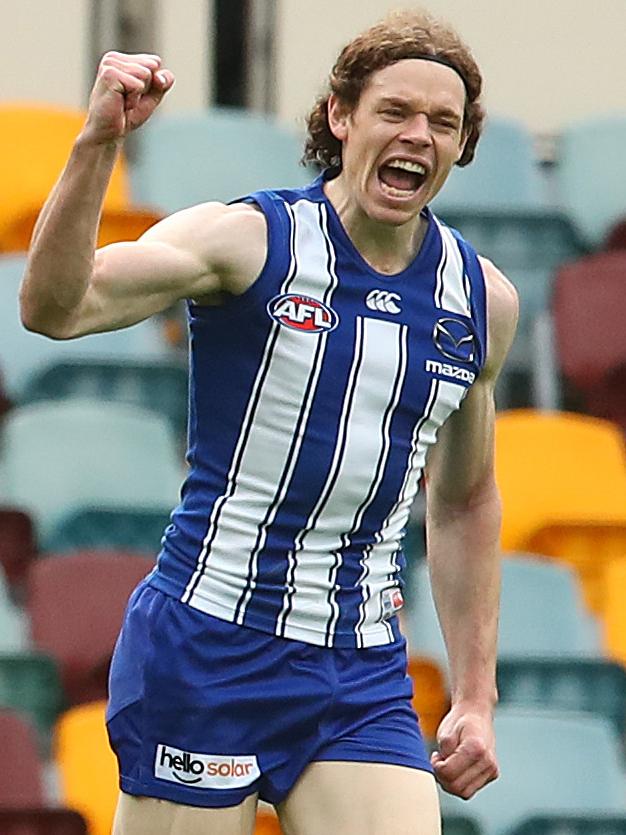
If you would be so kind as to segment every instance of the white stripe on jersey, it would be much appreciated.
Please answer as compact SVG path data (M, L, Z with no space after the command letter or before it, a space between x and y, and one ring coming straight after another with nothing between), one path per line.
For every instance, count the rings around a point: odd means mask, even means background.
M266 349L266 357L255 383L231 468L227 490L216 502L196 573L183 599L194 607L220 617L242 621L256 574L256 559L265 539L266 532L288 487L304 432L326 345L327 333L301 333L276 324L272 329ZM325 207L318 203L302 200L292 206L295 234L294 249L295 275L283 284L281 291L311 296L329 303L338 280L328 264L334 265L334 256L328 259L332 248L325 232Z
M363 569L360 580L363 590L363 601L360 608L360 618L357 628L357 647L373 646L391 640L389 625L381 620L381 608L382 592L390 586L389 575L393 573L399 540L408 520L411 507L417 493L428 450L435 441L438 430L449 415L458 408L467 391L462 385L433 378L423 416L415 428L402 487L397 501L376 536L376 542L365 550L361 563ZM398 585L394 580L391 585Z
M345 534L356 530L364 512L373 499L382 475L389 451L389 422L396 406L406 370L406 338L401 336L401 324L373 318L358 319L353 365L344 398L333 462L319 500L296 544L295 565L290 573L290 582L277 632L285 637L310 641L312 632L320 633L320 624L326 623L332 630L336 622L336 612L333 608L335 578L339 563L339 552L346 543ZM332 645L332 635L327 635L326 642Z
M435 293L435 305L444 310L470 317L472 312L469 303L468 288L469 284L465 275L465 267L458 243L452 232L435 218L441 236L442 246L442 254L437 273L437 285Z

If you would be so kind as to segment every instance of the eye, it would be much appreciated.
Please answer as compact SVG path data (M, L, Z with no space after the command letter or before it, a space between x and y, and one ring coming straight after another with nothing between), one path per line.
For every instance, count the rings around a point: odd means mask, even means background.
M396 120L402 120L404 117L404 111L397 107L388 107L381 110L382 114L391 119Z

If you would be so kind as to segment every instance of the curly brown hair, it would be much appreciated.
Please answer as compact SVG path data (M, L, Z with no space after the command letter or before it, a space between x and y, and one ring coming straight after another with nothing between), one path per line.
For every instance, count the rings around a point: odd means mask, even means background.
M482 85L482 75L470 50L452 28L423 11L408 10L395 12L359 35L343 48L330 74L326 91L318 98L307 119L308 132L302 163L312 163L323 168L341 168L341 141L335 138L329 126L327 111L330 95L335 94L340 101L353 111L358 104L361 94L373 73L401 60L428 56L437 58L453 67L464 80L466 89L463 129L467 139L463 153L456 165L465 166L472 161L486 114L480 100Z

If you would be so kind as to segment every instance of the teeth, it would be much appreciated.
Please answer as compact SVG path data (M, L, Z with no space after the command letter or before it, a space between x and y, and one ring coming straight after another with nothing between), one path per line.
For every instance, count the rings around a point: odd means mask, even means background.
M426 170L424 166L418 163L405 160L395 159L386 164L390 167L397 168L421 175L426 175Z

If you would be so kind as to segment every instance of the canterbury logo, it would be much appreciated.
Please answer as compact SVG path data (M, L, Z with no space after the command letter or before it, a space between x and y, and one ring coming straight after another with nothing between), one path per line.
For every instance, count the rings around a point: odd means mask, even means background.
M399 294L382 290L372 290L367 296L365 301L366 305L369 309L387 313L396 314L400 313L401 309L396 302L402 301Z

